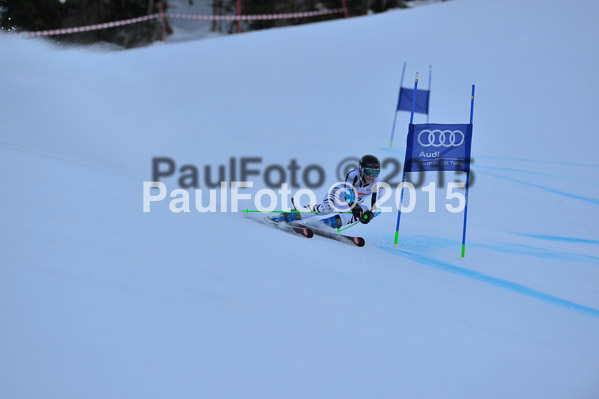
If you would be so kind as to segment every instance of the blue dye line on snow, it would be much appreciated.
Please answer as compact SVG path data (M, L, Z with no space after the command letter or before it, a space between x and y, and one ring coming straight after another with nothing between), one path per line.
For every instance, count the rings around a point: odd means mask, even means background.
M522 184L534 187L556 194L579 200L599 205L599 200L593 198L581 196L558 190L538 184L532 183L517 179L499 175L493 173L478 171L476 172L480 174L484 174L495 177L510 181L516 182Z
M475 159L481 159L502 160L513 161L534 163L538 163L558 165L564 165L582 167L586 167L599 168L599 165L595 164L589 164L572 162L564 161L552 161L540 160L521 158L512 157L490 156L484 156L478 155Z
M445 271L486 283L505 289L555 305L587 315L599 318L599 309L597 309L576 303L533 289L527 286L498 278L482 273L460 267L424 256L399 250L400 253L417 262L436 269ZM397 254L398 250L383 246L378 247L393 254Z
M556 251L527 245L508 243L501 245L494 245L478 243L471 243L469 246L483 248L499 252L513 254L533 256L540 258L580 262L587 262L595 265L599 265L599 257L588 255Z
M477 166L472 166L472 170L478 171L480 169L494 170L501 171L529 174L554 178L558 179L562 179L570 181L578 181L580 182L596 184L596 182L590 180L572 177L573 176L567 176L555 175L550 173L534 171L512 168L496 167L492 166L476 165Z
M532 256L537 258L548 259L563 260L571 262L577 262L588 263L596 266L599 265L599 257L591 255L559 251L528 245L514 243L492 244L488 244L477 242L471 242L467 245L472 248L482 248L498 252L509 254ZM455 247L455 241L446 239L435 238L434 243L431 243L431 237L426 236L412 235L411 240L410 248L413 252L426 253L430 250L433 245L437 249L442 248ZM560 240L571 242L582 242L595 243L599 244L599 241L583 240L565 237L555 237L555 241ZM515 232L511 234L526 236L536 236ZM382 238L379 243L383 244L387 238ZM540 238L546 238L542 235ZM554 236L545 236L552 238Z
M584 239L572 237L557 236L537 234L519 233L511 233L531 238L553 241L566 242L576 243L593 244L599 244L599 241L597 240Z

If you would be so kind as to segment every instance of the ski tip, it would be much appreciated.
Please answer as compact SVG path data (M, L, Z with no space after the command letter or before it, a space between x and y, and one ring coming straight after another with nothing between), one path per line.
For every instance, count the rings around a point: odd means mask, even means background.
M352 239L353 243L359 247L363 247L365 244L365 240L361 237L353 237Z

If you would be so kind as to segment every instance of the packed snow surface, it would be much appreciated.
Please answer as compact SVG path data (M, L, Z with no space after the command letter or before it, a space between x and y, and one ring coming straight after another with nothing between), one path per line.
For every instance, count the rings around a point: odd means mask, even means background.
M599 138L596 127L599 57L596 50L598 3L589 1L494 1L456 0L426 7L335 21L127 51L108 52L58 48L41 41L1 36L0 220L0 397L9 398L594 398L599 396L599 166L595 153ZM169 157L180 167L189 163L200 169L200 188L207 190L204 166L228 168L230 158L261 157L251 193L265 187L264 173L269 164L286 166L295 158L302 171L314 163L326 170L326 183L315 191L320 198L336 180L335 170L342 159L371 153L388 162L382 176L392 174L392 160L403 162L408 115L400 112L392 150L388 146L403 62L408 63L403 86L411 86L418 71L421 87L427 88L429 64L433 66L430 122L465 123L469 120L471 84L476 84L466 257L460 258L464 214L446 211L447 182L466 178L449 171L434 196L436 213L429 212L430 196L419 187L415 211L402 215L399 246L393 247L397 208L346 232L365 237L367 246L359 248L319 237L308 240L254 222L258 216L232 212L170 212L168 198L143 213L143 181L151 181L153 157ZM164 180L169 190L178 189L179 172ZM438 173L428 172L423 183L440 182ZM238 209L256 209L249 200Z

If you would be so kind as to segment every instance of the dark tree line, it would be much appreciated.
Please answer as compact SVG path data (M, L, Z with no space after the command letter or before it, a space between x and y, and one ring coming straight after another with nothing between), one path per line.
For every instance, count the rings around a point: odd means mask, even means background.
M83 26L134 18L158 12L157 1L153 0L68 0L64 1L54 0L0 0L0 27L5 30L28 31L38 31ZM147 21L108 29L57 36L51 38L64 43L85 44L100 42L112 43L128 48L142 46L162 38L162 27L159 19ZM166 8L166 1L162 2Z
M83 26L138 17L158 12L157 0L0 0L0 28L13 31L36 31ZM57 36L50 38L63 43L84 44L103 42L116 44L127 48L143 46L162 38L162 27L159 19L108 29ZM287 13L328 9L338 9L342 7L342 0L241 0L242 15ZM381 12L391 8L405 7L407 0L346 0L349 17L363 15L370 11ZM241 24L243 31L255 30L342 18L342 13L321 16L283 20L267 20L245 21ZM231 15L237 13L237 0L202 0L211 2L213 15ZM211 30L226 33L237 32L237 22L225 21L213 21ZM168 6L168 0L161 0L165 11ZM171 34L171 29L167 25L167 32ZM189 0L190 4L195 0Z
M342 0L241 0L242 14L247 15L266 14L289 13L307 11L314 11L326 9L337 9L342 8ZM404 8L409 0L346 0L347 7L349 16L366 15L370 10L374 12L381 12L393 8ZM246 31L293 25L336 19L341 18L343 14L332 14L314 17L280 20L260 20L243 22L243 30ZM237 0L212 0L213 15L226 15L235 14L237 9ZM237 22L215 22L211 25L213 31L232 33L237 31Z

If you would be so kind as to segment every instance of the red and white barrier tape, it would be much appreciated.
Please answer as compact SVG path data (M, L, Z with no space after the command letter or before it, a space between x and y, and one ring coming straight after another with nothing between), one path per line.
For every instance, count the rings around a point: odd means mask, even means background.
M171 18L199 20L214 20L235 21L239 20L243 21L258 20L276 20L298 18L317 16L340 13L345 11L342 9L327 10L277 14L251 15L195 15L171 13L164 13L164 16ZM92 25L71 28L26 32L21 32L20 35L28 37L53 36L92 31L110 28L137 23L160 18L160 13L124 20Z
M70 28L40 31L28 32L22 32L21 35L28 37L32 37L49 36L69 34L92 31L110 28L132 24L154 19L159 18L159 13L125 20L92 25Z
M165 13L165 16L172 18L202 20L216 20L235 21L239 20L243 21L258 20L275 20L308 17L332 14L341 13L345 11L342 9L336 9L330 10L326 10L303 12L275 14L253 15L195 15L171 13Z

